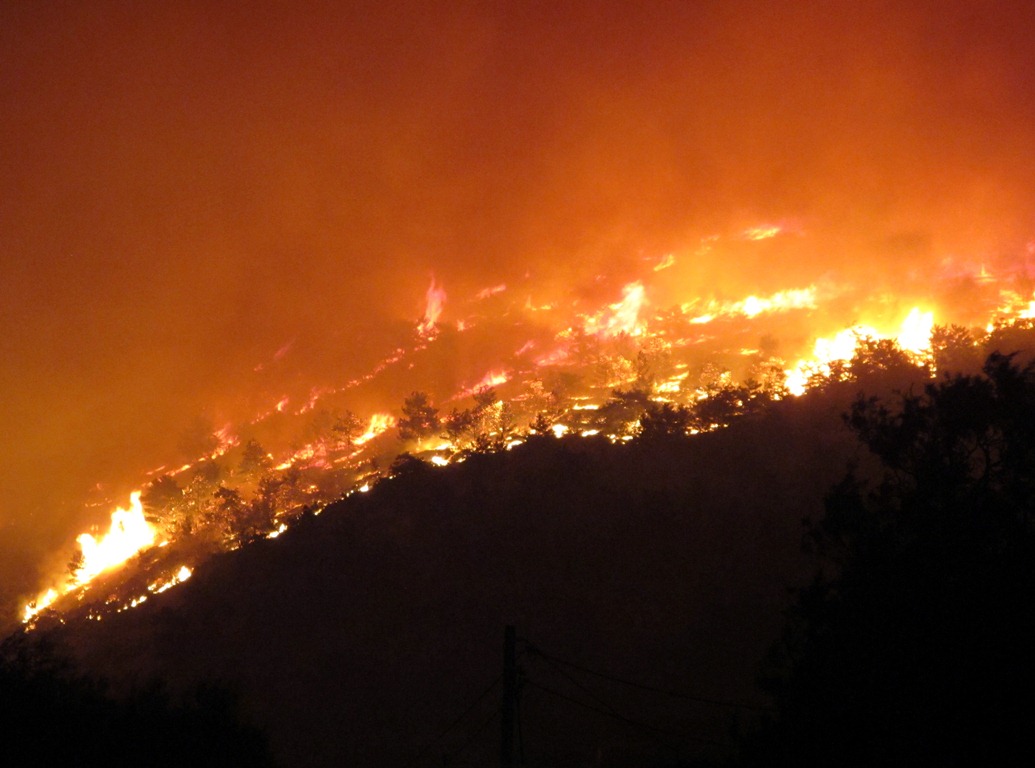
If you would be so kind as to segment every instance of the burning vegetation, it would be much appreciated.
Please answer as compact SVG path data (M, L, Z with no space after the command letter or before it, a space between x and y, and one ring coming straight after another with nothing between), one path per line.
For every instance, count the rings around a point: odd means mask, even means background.
M183 581L210 555L281 535L303 516L319 514L328 503L406 470L416 462L441 467L462 461L472 453L505 451L535 436L604 436L613 443L714 431L767 408L769 404L838 382L865 381L872 373L900 371L906 378L934 378L942 371L974 371L988 351L1025 347L1035 312L1027 274L991 275L982 267L962 280L971 296L964 324L955 324L954 307L945 305L935 291L914 306L848 286L807 285L738 298L708 296L662 305L681 260L671 254L645 262L645 273L618 289L616 300L589 307L584 300L541 303L499 284L479 291L451 317L445 312L446 290L433 279L426 291L424 312L409 337L362 376L341 384L311 387L304 396L282 395L244 424L223 424L210 433L201 456L171 470L161 466L130 497L129 508L113 511L108 532L79 535L65 575L24 607L22 619L28 628L78 615L94 620L137 605ZM441 355L463 340L479 340L482 355L468 361L482 370L463 383L442 383ZM367 392L413 386L394 413L352 410ZM759 226L745 231L741 239L753 243L779 237L780 228ZM854 321L839 328L835 319L847 315Z

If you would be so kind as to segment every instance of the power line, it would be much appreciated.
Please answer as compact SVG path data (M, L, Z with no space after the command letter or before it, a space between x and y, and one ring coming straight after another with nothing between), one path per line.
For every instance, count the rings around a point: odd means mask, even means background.
M451 758L458 756L477 739L491 723L495 721L500 714L498 710L494 710L486 720L481 723L478 727L468 738L463 744L450 754Z
M717 706L758 711L774 711L772 707L698 696L684 692L663 689L618 677L610 674L590 669L584 666L550 656L534 645L526 640L525 643L527 651L548 661L553 662L608 681L651 692L671 697Z
M556 662L542 654L536 654L556 672L589 697L599 705L603 707L615 716L619 716L618 712L597 695L579 682L561 668Z
M526 684L532 687L593 712L610 717L635 727L660 734L683 740L687 740L724 748L730 748L731 744L725 743L702 737L697 737L684 733L661 728L634 720L609 709L602 709L537 683L531 680L526 680Z
M427 743L413 759L410 764L415 764L433 747L437 744L468 716L502 680L502 674L495 678L485 690L453 721L433 740ZM479 731L485 728L487 723L479 727ZM492 716L493 718L498 714L494 711ZM463 747L467 747L468 742Z

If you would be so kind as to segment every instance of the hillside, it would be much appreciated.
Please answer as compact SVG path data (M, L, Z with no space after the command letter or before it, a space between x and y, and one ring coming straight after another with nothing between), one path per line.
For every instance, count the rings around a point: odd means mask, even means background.
M817 396L776 406L762 419L746 419L721 432L654 444L612 445L605 440L539 438L509 452L475 456L441 470L419 464L302 522L283 536L216 557L182 586L129 613L51 631L50 636L68 645L84 667L125 686L158 676L186 689L199 682L217 682L240 694L245 717L267 733L276 758L289 766L440 764L443 756L457 753L455 764L480 764L498 749L498 687L452 730L438 738L500 673L502 632L507 623L551 658L648 686L715 701L763 704L753 684L758 665L780 628L789 585L803 582L812 567L801 557L801 519L821 512L823 495L858 449L837 416L843 403ZM722 756L732 725L750 718L752 710L651 693L550 663L521 644L524 685L520 718L526 755L538 765L636 765L688 756Z

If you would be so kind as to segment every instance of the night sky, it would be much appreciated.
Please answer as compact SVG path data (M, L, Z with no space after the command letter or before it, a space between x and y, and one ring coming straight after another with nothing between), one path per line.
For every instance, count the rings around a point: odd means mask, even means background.
M726 257L700 265L684 293L753 290L762 277L790 287L821 276L932 270L949 258L995 261L1015 255L1035 236L1035 5L1027 0L940 2L451 2L29 2L4 0L0 10L0 604L36 589L43 564L104 513L81 506L91 485L139 482L140 471L166 461L192 420L227 418L255 385L254 367L297 338L324 338L327 358L349 372L385 351L364 344L369 328L416 322L432 273L455 296L516 279L547 288L586 280L633 257L691 249L703 236L769 221L791 222L812 234L811 250L760 274Z

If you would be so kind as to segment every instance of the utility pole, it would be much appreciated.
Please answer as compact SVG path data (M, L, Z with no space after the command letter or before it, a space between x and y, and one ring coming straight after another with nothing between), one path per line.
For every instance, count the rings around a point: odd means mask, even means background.
M501 768L514 768L514 742L516 719L518 688L518 680L516 658L516 631L514 625L506 625L504 635L503 682L501 717L501 753L500 762Z

